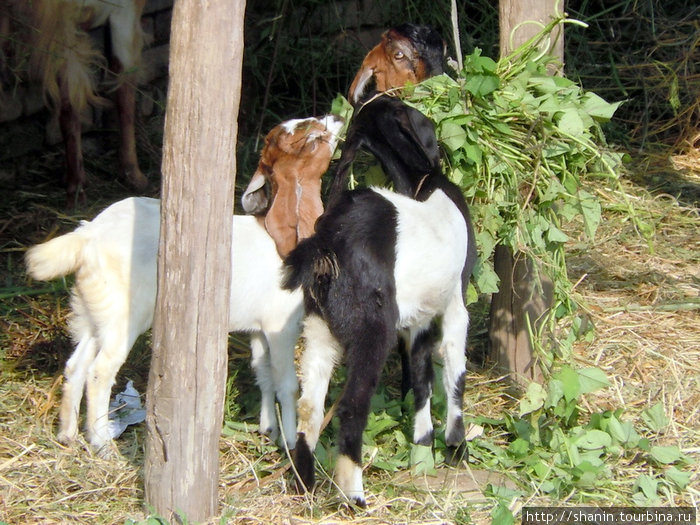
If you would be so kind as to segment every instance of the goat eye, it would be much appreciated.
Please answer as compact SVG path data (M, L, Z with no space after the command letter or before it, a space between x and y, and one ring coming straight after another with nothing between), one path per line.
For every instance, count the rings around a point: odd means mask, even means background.
M399 51L397 51L394 56L395 59L400 60L404 58L405 56L403 52Z

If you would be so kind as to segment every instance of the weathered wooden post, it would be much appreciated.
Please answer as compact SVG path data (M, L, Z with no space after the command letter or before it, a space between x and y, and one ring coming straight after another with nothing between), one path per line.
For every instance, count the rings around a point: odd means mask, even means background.
M157 300L153 329L153 352L147 397L147 433L145 471L145 497L147 505L172 522L185 518L191 522L203 521L218 513L219 441L222 423L227 363L227 329L229 301L231 232L236 168L235 159L243 45L244 0L176 0L173 11L167 105L162 169L163 173Z
M527 327L527 318L533 324L550 307L552 300L552 283L522 254L515 254L506 246L497 246L494 257L494 268L501 281L499 292L492 297L489 332L491 344L491 354L501 368L510 373L513 379L519 382L541 379L541 372L532 348ZM499 0L500 54L506 56L535 35L543 27L530 23L522 23L533 20L546 25L555 14L558 0ZM555 28L549 53L563 61L563 34L558 34ZM538 281L541 277L541 287Z

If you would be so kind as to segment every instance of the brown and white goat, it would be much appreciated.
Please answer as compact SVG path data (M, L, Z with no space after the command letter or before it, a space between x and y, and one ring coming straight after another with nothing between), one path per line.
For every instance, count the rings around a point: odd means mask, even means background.
M83 389L87 392L87 432L90 444L102 454L107 455L112 451L108 409L111 387L136 338L151 326L156 300L156 273L160 223L159 200L142 197L124 199L112 205L90 222L84 222L74 231L31 248L26 257L28 272L34 279L47 280L72 273L76 274L72 295L69 329L76 347L66 366L58 439L66 444L77 437L78 417ZM260 430L276 437L278 430L274 407L276 396L281 406L282 429L288 446L294 449L296 440L296 404L297 383L294 361L294 351L304 310L301 291L283 291L281 284L283 262L277 247L296 245L298 237L295 228L276 228L274 241L256 216L234 215L229 330L251 332L252 363L262 395ZM323 119L309 119L295 125L280 125L271 131L260 161L270 180L290 181L303 172L305 180L320 179L330 163L342 123L337 117L329 116ZM298 206L279 208L273 205L268 213L269 223L298 224ZM286 182L273 185L272 200L277 198Z
M96 91L95 68L102 66L103 58L92 42L87 30L108 23L111 37L111 52L109 68L116 81L115 95L121 136L119 153L123 178L137 189L144 189L148 181L138 166L135 141L135 84L144 42L144 33L141 26L141 16L146 0L2 0L5 5L0 36L4 66L12 67L23 61L28 62L29 75L41 82L47 105L57 114L65 147L65 178L68 206L73 205L78 198L85 200L84 189L87 183L83 162L81 138L81 114L87 105L102 102Z
M350 87L348 98L353 105L357 104L368 90L370 80L374 79L374 89L381 91L402 87L409 82L414 84L443 72L443 60L445 53L445 44L438 32L426 26L406 23L390 29L383 34L382 39L366 56Z

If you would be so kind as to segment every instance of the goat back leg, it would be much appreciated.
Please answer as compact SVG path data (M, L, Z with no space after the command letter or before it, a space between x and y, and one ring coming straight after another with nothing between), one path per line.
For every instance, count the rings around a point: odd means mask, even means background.
M348 376L341 399L338 404L337 414L340 424L338 441L339 445L339 454L335 471L335 481L346 497L358 506L365 507L366 503L362 480L362 435L367 423L371 398L376 390L385 359L393 343L377 341L377 344L370 347L362 344L361 339L357 344L365 347L348 347ZM367 331L373 334L377 332Z
M439 352L444 364L443 369L443 383L447 399L447 420L445 432L445 439L448 446L457 447L463 442L465 434L463 419L463 402L466 374L466 355L465 350L469 320L469 316L463 301L460 290L456 291L443 316L442 325L442 337Z
M59 115L59 123L65 149L65 171L64 180L66 187L67 206L70 210L79 202L83 204L87 201L84 190L86 184L86 179L83 162L81 136L81 126L79 114L72 104L67 93L68 87L64 81L61 85L61 103Z
M115 326L107 327L100 335L100 349L88 371L87 386L87 431L90 444L102 457L108 457L117 453L111 437L109 415L109 404L111 389L114 384L118 371L123 364L138 334L129 334L127 319L124 326Z
M88 369L94 359L96 352L97 342L91 331L86 330L81 337L66 365L64 373L63 394L61 402L57 439L60 443L68 445L78 436L78 422L80 407Z
M278 428L275 413L275 396L274 383L268 345L264 335L259 332L251 333L250 343L252 358L251 366L254 370L256 378L256 382L261 392L261 403L259 429L260 433L270 436L271 439L276 440L278 436Z
M301 394L297 405L298 411L297 440L293 457L295 468L301 483L300 489L311 490L315 479L313 452L319 437L324 414L324 404L331 375L342 353L341 347L323 319L315 313L310 313L304 321L303 334L305 341L305 349L300 360Z
M120 133L120 143L119 152L122 174L126 181L137 190L144 190L148 184L148 180L139 168L136 149L135 115L136 89L133 78L125 74L125 78L121 78L116 92L116 103ZM124 73L124 66L115 56L111 61L111 69L117 76Z
M282 437L291 451L296 445L296 403L298 391L298 385L294 360L294 351L295 343L298 337L298 329L295 323L290 323L279 332L266 333L270 351L270 358L274 388L280 408Z
M432 354L437 338L437 328L434 323L427 327L416 331L412 336L413 341L411 349L411 383L413 388L415 409L413 439L416 444L429 446L433 444L434 430L431 417L431 399L433 388L434 374L432 360Z

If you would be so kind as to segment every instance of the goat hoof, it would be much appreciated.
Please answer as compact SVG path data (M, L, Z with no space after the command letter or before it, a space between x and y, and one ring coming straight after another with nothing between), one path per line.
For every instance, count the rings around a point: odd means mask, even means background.
M67 446L72 445L78 435L63 432L59 432L56 437L56 441L62 445Z
M144 190L148 185L148 180L138 167L125 167L123 171L124 177L129 184L137 190Z
M122 456L121 455L115 443L111 439L109 441L101 445L93 445L93 449L96 451L96 455L102 459L109 460L116 459Z
M314 457L306 441L304 434L300 433L298 436L297 442L292 455L292 460L294 464L296 476L295 485L298 493L308 492L312 490L315 482Z
M361 497L351 497L350 500L354 505L358 507L363 509L367 507L367 504L365 499Z
M417 445L428 446L432 446L434 439L434 430L432 430L426 434L421 438L413 442Z
M450 466L455 467L459 466L463 461L468 461L469 453L467 445L463 442L457 446L447 446L445 452L445 463Z

